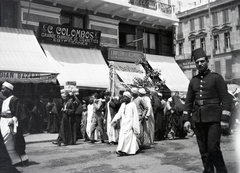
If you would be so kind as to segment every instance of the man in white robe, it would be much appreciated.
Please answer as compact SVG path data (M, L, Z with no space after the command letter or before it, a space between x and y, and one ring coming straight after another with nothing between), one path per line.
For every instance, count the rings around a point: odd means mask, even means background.
M93 103L95 98L93 97L95 96L90 96L89 101L89 105L87 107L87 122L86 129L86 133L89 139L90 139L91 135L91 128L93 121ZM97 131L96 129L94 135L93 139L96 140L97 140Z
M13 89L13 85L5 81L2 85L1 92L6 98L3 102L1 106L0 127L1 134L2 134L5 146L12 161L12 164L19 164L19 163L23 165L28 163L28 157L25 152L26 146L26 144L23 136L22 125L22 121L25 120L26 116L23 111L23 107L20 103L19 99L12 94Z
M149 96L150 94L147 95L147 93L145 89L144 88L140 88L139 91L140 97L142 97L142 98L145 102L148 108L147 114L146 114L145 118L146 122L145 122L147 126L145 130L147 130L148 134L149 134L150 142L151 145L154 145L154 141L155 125L155 121L154 117L153 110L150 97Z
M123 96L124 96L125 101L122 103L120 108L118 112L115 116L112 121L112 125L114 126L117 122L118 120L122 120L121 121L118 146L116 152L119 156L122 156L130 154L136 154L136 153L139 149L139 145L137 141L137 137L140 133L139 118L138 112L135 103L131 102L131 94L128 92L124 92Z

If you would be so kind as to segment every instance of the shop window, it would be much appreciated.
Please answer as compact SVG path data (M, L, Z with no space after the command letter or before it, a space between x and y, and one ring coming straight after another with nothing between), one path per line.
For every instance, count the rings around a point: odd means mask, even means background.
M230 34L231 33L227 32L225 33L224 34L224 39L225 45L225 49L229 49L230 47Z
M195 26L194 19L190 19L190 29L191 33L193 31L195 31Z
M143 35L143 48L145 53L149 53L154 54L156 53L156 35L152 33L150 33L144 32Z
M199 18L199 24L200 30L203 29L204 29L204 16L203 16Z
M85 16L73 14L67 13L62 12L64 13L61 13L61 25L69 26L79 28L85 28Z
M179 55L183 55L183 43L179 43Z
M223 10L223 23L228 23L229 21L229 14L228 9L224 9L226 10Z
M195 50L196 46L196 42L197 41L193 40L191 42L191 51Z
M219 35L214 35L213 40L214 38L214 50L219 50Z
M213 26L217 26L218 24L218 13L216 12L215 11L212 15L212 20Z
M200 41L200 45L203 50L206 51L206 43L205 38L201 38Z

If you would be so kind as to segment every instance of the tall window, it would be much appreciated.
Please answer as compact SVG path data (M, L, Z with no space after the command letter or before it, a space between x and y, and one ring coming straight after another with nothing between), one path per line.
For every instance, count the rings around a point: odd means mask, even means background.
M183 43L179 43L179 55L182 55L183 53Z
M221 66L220 61L215 61L215 72L219 74L221 74Z
M206 45L205 38L201 38L200 41L200 45L203 50L206 51Z
M203 16L199 18L199 25L200 29L204 29L204 16Z
M218 24L218 13L216 12L215 11L212 15L212 20L213 26L217 26Z
M219 50L219 35L214 35L213 40L214 38L214 50Z
M229 21L229 14L228 9L224 9L226 10L223 10L223 23L228 23Z
M64 25L74 27L81 28L85 28L85 16L72 14L63 12L61 14L61 24Z
M133 34L126 34L126 44L127 42L129 46L135 46L135 42L133 42L134 39L135 41L134 36Z
M156 35L152 33L150 33L144 32L143 35L144 41L143 39L143 44L144 52L147 53L156 53Z
M190 29L191 33L193 31L195 31L195 26L194 19L190 19Z
M183 31L183 23L181 22L179 22L178 29L178 33L182 33Z
M193 40L191 42L191 51L195 50L196 46L196 42L197 41Z
M228 32L224 33L224 34L225 48L228 49L226 48L230 48L230 34L231 33Z
M227 79L231 79L232 77L232 59L226 59L226 73L225 78Z
M119 26L119 44L120 48L122 48L136 50L136 45L137 43L132 41L136 40L135 33L135 26L131 25L127 25L127 24L120 23Z

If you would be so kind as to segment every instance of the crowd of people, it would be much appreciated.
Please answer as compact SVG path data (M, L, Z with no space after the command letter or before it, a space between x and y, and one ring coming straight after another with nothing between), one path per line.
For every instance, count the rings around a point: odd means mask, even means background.
M205 53L202 49L197 49L193 51L193 57L199 74L193 77L189 84L187 93L176 91L172 92L171 98L163 99L163 93L155 91L151 91L147 88L139 88L133 87L124 91L120 91L118 96L112 96L111 91L105 91L104 95L100 95L96 93L89 96L88 99L80 99L78 93L65 89L61 90L62 104L59 108L53 99L49 99L45 106L42 96L36 99L33 109L30 111L31 115L28 124L29 133L39 133L43 128L42 123L44 119L47 119L46 133L58 133L58 138L51 143L58 146L67 145L75 145L78 139L84 139L84 142L95 144L96 142L107 143L111 145L117 145L116 154L119 156L123 156L136 154L140 151L153 146L155 141L158 140L181 138L185 138L191 130L196 137L204 168L204 173L213 172L215 168L218 172L227 172L220 148L220 138L224 130L230 132L238 124L240 119L239 114L240 89L239 89L230 94L222 76L216 73L212 72L208 69L208 59ZM25 120L28 119L25 109L17 97L12 94L14 86L7 82L3 82L1 92L5 99L0 99L0 107L1 111L0 122L0 143L1 147L0 162L0 173L4 167L5 170L18 171L12 167L5 167L8 165L24 164L28 162L28 157L25 151L26 147L25 141L23 135L23 128Z
M47 128L51 134L52 133L51 128L55 133L58 129L58 138L54 141L52 143L59 146L74 145L78 139L84 139L84 142L88 142L93 144L97 142L106 143L118 146L116 151L118 155L136 154L136 152L145 148L149 148L154 145L154 141L167 139L182 138L186 137L189 129L184 129L183 124L188 120L183 116L184 104L184 94L180 92L173 92L172 97L166 100L163 99L163 94L155 91L151 92L146 88L138 88L134 87L125 91L120 91L118 95L113 97L110 91L106 91L103 96L96 93L89 96L88 99L82 100L79 99L76 94L68 90L62 90L62 94L63 104L60 112L61 114L61 120L57 120L57 110L54 106L54 104L49 104L47 105L49 116L49 122Z

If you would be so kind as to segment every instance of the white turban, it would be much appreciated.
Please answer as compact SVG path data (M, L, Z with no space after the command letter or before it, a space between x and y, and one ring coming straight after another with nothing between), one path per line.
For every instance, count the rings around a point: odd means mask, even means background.
M146 90L144 88L140 88L138 91L139 93L144 95L145 93L146 95Z
M131 92L135 94L138 94L138 89L135 87L131 89Z
M14 86L11 84L7 82L5 82L1 85L4 86L9 89L12 90L13 90Z
M132 97L130 93L131 92L125 91L123 94L123 96L125 96L129 98L131 98Z

